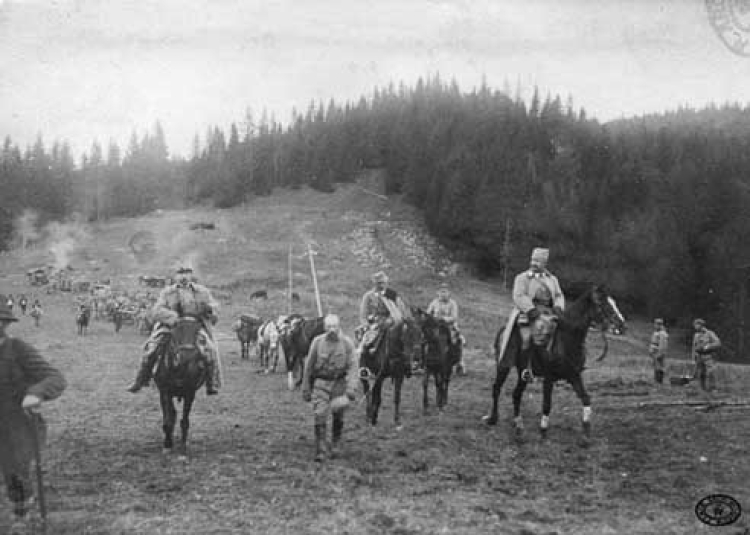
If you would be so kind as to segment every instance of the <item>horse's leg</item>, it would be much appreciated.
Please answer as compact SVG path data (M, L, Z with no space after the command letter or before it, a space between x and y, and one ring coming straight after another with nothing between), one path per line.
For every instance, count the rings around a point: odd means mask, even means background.
M448 403L448 397L449 385L452 373L453 367L452 365L448 364L445 370L444 382L443 399L443 406L446 406Z
M400 375L394 378L394 422L396 427L399 428L401 427L400 409L402 387L404 379L404 375Z
M423 378L423 413L427 414L429 403L429 396L428 392L429 386L429 381L431 373L429 368L425 367Z
M522 435L524 429L523 422L520 412L522 397L528 383L523 379L522 375L524 370L520 368L518 370L518 381L512 395L513 402L514 422L515 431L517 436Z
M363 395L366 402L365 406L366 414L366 420L370 421L371 417L372 405L372 397L370 391L370 385L369 381L364 379L360 379L361 385L362 383Z
M496 425L498 420L498 400L503 386L512 368L504 366L500 366L499 363L496 367L496 377L493 384L492 395L492 401L493 399L491 414L483 417L483 419L487 425Z
M542 415L540 425L540 432L543 439L547 438L547 434L549 423L549 416L551 411L552 393L554 385L554 381L549 377L544 377L543 388Z
M375 381L372 390L371 402L372 404L370 418L370 422L373 426L377 424L378 414L381 403L382 385L383 387L384 377L378 377Z
M278 364L279 357L278 346L273 350L273 362L272 373L275 373L277 368Z
M444 390L445 377L444 370L439 368L435 376L436 398L436 405L439 411L442 411L444 404Z
M171 397L164 391L160 390L160 401L162 410L164 439L163 447L165 451L171 451L173 444L173 434L176 417L176 411Z
M187 445L189 426L189 417L193 402L194 402L195 392L187 395L183 400L182 418L180 422L181 432L180 454L184 456L187 455Z
M583 406L582 413L582 426L584 442L587 442L590 437L591 429L591 400L589 395L585 389L581 375L577 374L568 381L571 385L576 394L581 401Z
M303 381L304 375L304 356L300 356L300 357L296 359L297 361L294 368L299 370L299 377L296 382L295 389L301 387Z

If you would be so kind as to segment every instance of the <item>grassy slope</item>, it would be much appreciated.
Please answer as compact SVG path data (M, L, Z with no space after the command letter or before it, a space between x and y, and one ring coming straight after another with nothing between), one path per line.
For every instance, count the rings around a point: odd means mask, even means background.
M368 196L349 185L331 196L305 190L258 200L243 209L174 211L138 219L109 222L90 230L91 240L74 255L75 267L98 266L120 286L131 286L137 274L165 274L176 259L192 254L202 280L217 291L224 308L218 328L227 383L218 399L207 400L201 392L193 415L191 462L160 456L160 416L155 391L132 397L122 389L133 376L142 338L128 329L116 336L110 325L96 322L84 340L74 334L71 294L41 295L48 311L41 330L24 318L13 332L31 341L65 372L71 384L62 399L45 407L51 427L46 466L53 533L542 533L733 533L701 526L693 515L694 502L709 492L729 492L750 509L749 468L744 448L750 438L746 409L720 409L708 413L687 408L634 408L635 402L654 399L690 399L699 395L694 388L652 387L645 352L646 326L636 323L628 336L612 340L608 359L585 372L595 405L595 445L585 450L577 446L579 404L568 388L556 389L550 442L541 443L533 430L541 403L539 384L531 385L523 411L530 430L527 443L515 443L504 420L494 429L478 423L489 402L492 362L487 352L494 331L511 306L497 285L460 275L452 280L469 346L470 376L453 380L449 408L442 414L421 415L421 388L416 379L407 383L404 395L404 431L392 428L391 387L386 385L381 420L376 429L364 424L361 408L348 415L345 455L322 469L313 465L310 410L295 393L286 392L283 375L263 376L255 374L255 361L242 362L229 332L230 319L245 310L272 316L284 312L288 245L294 244L295 289L303 297L295 311L316 313L307 260L299 257L307 240L314 241L324 309L339 312L347 329L354 328L358 300L378 262L361 265L368 253L384 251L392 281L414 304L426 305L439 281L433 270L418 266L410 244L415 215L409 207ZM2 291L20 293L25 268L46 261L44 251L3 257ZM137 230L154 231L160 256L147 264L138 264L127 252L127 239ZM724 369L725 395L742 395L750 375L745 368ZM217 231L188 231L188 224L199 220L216 222ZM249 293L262 288L269 290L269 301L250 304ZM504 416L510 405L508 386L503 393ZM360 229L377 228L376 238ZM592 353L598 351L598 340L591 340Z

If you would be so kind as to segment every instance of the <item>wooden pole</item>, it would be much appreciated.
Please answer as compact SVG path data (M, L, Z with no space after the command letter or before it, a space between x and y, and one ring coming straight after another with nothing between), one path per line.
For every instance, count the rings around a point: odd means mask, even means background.
M314 286L317 307L319 316L323 316L323 312L321 303L319 290L317 280L316 272L314 262L314 253L310 244L308 242L308 254L310 261L311 270Z
M292 311L292 304L293 282L292 257L292 246L290 243L288 254L288 315L291 315Z

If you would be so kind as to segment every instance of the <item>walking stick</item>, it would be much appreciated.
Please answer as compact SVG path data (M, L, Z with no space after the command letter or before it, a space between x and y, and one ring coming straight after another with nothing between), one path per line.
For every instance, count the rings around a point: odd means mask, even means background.
M47 513L45 500L41 460L41 446L37 426L39 416L30 410L27 410L31 432L33 446L34 450L36 469L36 475L38 491L38 497L41 520L41 533L46 535L47 519Z

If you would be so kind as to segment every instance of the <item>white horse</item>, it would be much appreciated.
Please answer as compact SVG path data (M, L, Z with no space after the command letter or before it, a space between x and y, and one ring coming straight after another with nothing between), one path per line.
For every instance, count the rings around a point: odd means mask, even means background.
M260 359L260 364L265 373L275 373L278 364L279 356L279 337L280 333L275 321L269 319L259 327L257 333L258 347ZM271 360L273 360L273 365L271 369Z

